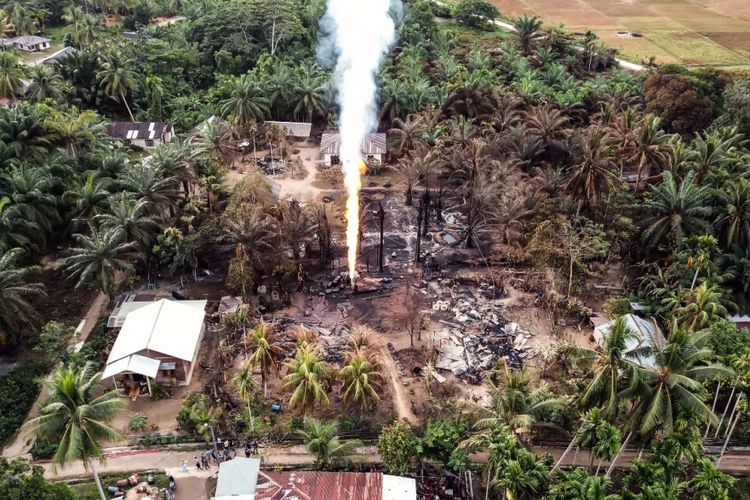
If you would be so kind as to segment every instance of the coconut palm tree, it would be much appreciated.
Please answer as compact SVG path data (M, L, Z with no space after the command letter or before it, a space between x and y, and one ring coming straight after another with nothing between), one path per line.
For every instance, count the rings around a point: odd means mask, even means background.
M71 4L64 9L62 16L62 20L66 23L74 43L80 47L81 43L84 21L84 19L87 14L81 7Z
M568 127L569 123L569 119L558 110L549 106L535 108L530 112L526 114L526 140L545 154L550 161L559 161L566 158L569 154L569 147L568 142L571 132Z
M364 350L355 349L350 355L347 365L342 368L339 373L339 377L343 380L343 401L346 403L354 403L363 412L367 410L373 401L379 401L380 397L378 393L381 388L380 383L382 377L379 364L373 359L371 354Z
M206 123L204 127L195 135L190 140L190 144L193 148L193 157L200 157L219 162L225 166L230 166L236 151L234 140L234 134L232 129L226 121L218 120L212 123Z
M592 128L582 142L581 152L582 158L580 163L573 167L569 174L568 190L583 203L585 201L589 207L596 207L600 202L603 194L607 192L609 184L615 179L616 163L610 151L609 138L606 132L599 128Z
M283 387L293 389L289 404L290 408L298 408L304 413L316 405L322 403L329 404L329 399L323 386L323 382L328 376L328 366L321 358L320 349L315 345L304 341L297 348L294 359L284 364L288 369L288 373L283 380Z
M135 198L144 203L149 214L159 217L164 218L173 213L178 204L180 199L184 197L175 178L166 175L159 168L155 168L141 164L137 164L126 170L119 180L124 189L133 194Z
M63 193L63 200L71 205L72 214L72 221L76 227L84 222L90 220L107 208L111 194L109 190L111 183L111 179L107 178L101 178L97 174L93 173L88 175L82 184L77 184L72 188Z
M513 20L513 24L516 29L515 34L524 55L528 56L533 53L535 44L538 39L540 39L543 34L541 30L542 26L542 21L536 17L529 17L528 15L524 15Z
M580 399L582 405L589 408L598 406L602 408L604 417L611 422L618 416L618 408L621 397L622 382L636 368L632 361L640 351L627 347L637 339L637 334L629 328L623 316L616 318L610 330L603 337L603 344L601 350L597 350L579 347L570 347L565 350L584 360L594 363L593 370L593 378L586 388Z
M29 301L33 298L44 295L44 286L40 283L29 282L29 279L42 270L37 266L24 266L19 263L24 252L21 248L15 248L0 253L0 331L13 335L19 334L22 327L29 326L38 326L41 318L38 312Z
M10 22L13 26L14 32L18 35L35 35L38 29L37 21L34 14L33 6L19 0L15 0L5 5L5 9L8 15Z
M45 165L32 165L24 163L13 167L4 175L0 175L0 185L4 185L6 193L15 212L28 221L32 222L42 229L44 235L49 235L52 230L53 224L59 221L59 216L56 196L51 192L55 186L55 180Z
M35 102L40 102L49 99L56 101L61 100L64 95L64 81L61 75L51 70L45 65L38 65L33 67L29 71L29 83L25 93L26 97Z
M707 330L694 332L678 327L673 323L668 341L664 348L655 352L655 367L638 370L643 384L631 394L640 400L639 410L632 412L629 419L634 428L644 437L658 429L667 434L673 432L676 417L682 412L686 412L703 423L708 422L716 426L718 420L709 407L705 404L706 390L703 384L732 376L734 371L720 364L712 363L713 353L708 346L710 334Z
M80 110L73 105L68 113L61 113L53 115L45 123L50 130L54 133L58 142L66 147L67 152L73 157L76 163L80 163L81 152L87 149L92 149L103 140L106 135L106 128L100 117L96 112L89 110Z
M254 433L254 428L255 422L250 403L251 396L258 388L258 384L252 375L253 365L250 363L246 363L238 372L233 379L233 383L237 388L241 399L245 402L248 413L248 423L250 427L250 431Z
M136 243L123 241L122 234L112 230L104 231L89 223L89 234L76 234L72 236L80 246L72 248L72 254L65 261L65 268L70 277L78 280L76 288L93 284L102 292L112 298L117 287L119 273L129 273L135 271L130 259Z
M22 93L24 86L23 80L27 77L27 70L21 65L20 60L14 52L4 51L0 53L0 97L14 101L16 101L17 96Z
M725 183L724 189L713 192L717 199L716 206L718 214L714 225L722 236L726 246L730 247L734 245L747 246L750 242L750 180L742 178Z
M498 373L501 377L500 384L490 383L491 405L487 408L480 406L475 407L478 418L475 424L475 429L487 432L501 423L507 425L517 433L527 433L546 428L555 427L544 419L548 411L561 409L566 406L567 402L561 398L554 397L547 386L543 384L536 388L532 388L532 375L524 369L518 370L509 368L506 363Z
M273 218L256 209L248 213L244 212L223 218L221 228L222 232L219 237L217 243L226 251L236 251L237 245L243 245L244 253L251 262L260 267L269 267L275 260L267 258L277 252L277 246L278 234L274 226Z
M97 77L101 68L101 63L97 52L90 50L73 51L57 62L57 68L60 74L70 85L73 95L73 101L78 105L93 105L97 97L99 85Z
M126 97L137 89L137 74L131 67L129 61L126 60L119 51L112 49L104 56L101 68L97 74L97 80L103 92L112 98L119 99L125 106L131 121L135 121Z
M355 451L356 447L361 446L361 442L357 440L341 441L337 435L338 430L337 425L334 421L321 421L310 417L306 417L303 424L303 428L297 431L304 441L309 453L315 456L317 465L323 469L351 454Z
M151 242L154 236L159 230L159 226L153 218L148 215L148 202L144 200L135 200L129 197L123 192L111 198L107 212L98 214L94 217L94 221L105 233L113 232L116 237L127 243L135 243L143 255L151 248Z
M81 460L86 468L91 467L101 499L106 500L96 469L95 460L104 458L100 440L117 441L123 437L110 423L116 415L124 409L126 405L118 396L117 390L100 393L101 372L95 374L92 363L80 368L62 368L47 383L48 398L46 404L41 409L38 416L28 421L24 426L33 432L38 439L58 443L58 448L52 458L54 464L64 466L75 460Z
M261 375L261 380L264 392L264 397L267 393L267 378L270 373L278 371L281 360L283 357L284 347L279 340L274 334L273 328L261 319L254 329L246 333L246 342L253 351L248 361L250 367L259 367Z
M637 177L635 191L639 192L642 179L644 175L648 177L661 170L669 163L672 149L668 142L670 137L662 130L659 118L649 114L641 123L633 139L631 151L626 152L626 162L637 167Z
M322 75L308 71L304 71L296 77L293 86L294 101L296 102L293 113L295 118L310 121L316 116L325 115L327 110L326 96L328 92L327 80Z
M674 310L674 315L680 327L690 331L696 331L708 327L715 319L725 317L728 311L725 303L730 304L725 298L721 289L717 284L710 285L705 281L693 290L687 291L684 298L684 305Z
M678 183L674 178L671 172L663 172L663 181L658 187L649 186L651 196L644 201L642 209L647 216L643 221L644 230L641 238L653 248L669 239L676 242L680 241L687 235L695 233L710 233L710 228L707 220L712 211L708 203L708 188L694 184L694 173L690 172Z
M38 224L25 218L17 206L13 205L9 197L5 196L0 199L0 251L5 251L14 248L25 248L33 252L38 253L42 250L46 242L46 236Z
M191 187L197 182L199 177L191 156L191 149L188 142L180 140L175 140L170 143L161 145L154 149L150 159L149 168L156 168L163 173L165 177L174 179L174 181L181 184L184 192L183 196L188 196L192 191Z
M424 130L424 116L411 114L404 121L397 117L393 121L393 127L388 131L390 135L397 137L397 150L401 156L417 147L417 145L426 145L422 137Z
M397 173L402 182L405 184L405 204L410 207L413 203L413 191L416 185L427 168L424 156L416 152L413 152L400 159L398 163L392 167Z
M285 110L290 107L290 103L294 102L293 88L293 76L290 68L281 62L277 62L273 68L271 68L271 72L262 83L262 87L266 89L268 98L271 106L272 116L277 119L282 119L285 114Z
M231 90L230 97L221 102L221 110L222 116L227 118L239 129L243 129L249 124L255 122L262 121L270 115L270 100L264 93L264 89L251 75L245 74L234 79L231 84Z

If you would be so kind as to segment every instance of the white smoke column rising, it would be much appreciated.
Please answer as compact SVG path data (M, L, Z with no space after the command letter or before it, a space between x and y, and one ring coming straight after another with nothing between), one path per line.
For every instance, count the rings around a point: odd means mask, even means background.
M361 176L360 167L362 162L361 149L363 138L377 127L377 86L375 80L376 73L395 38L394 22L389 13L392 0L328 0L326 18L337 58L336 65L336 82L340 109L339 126L341 143L340 155L348 197L346 206L348 267L352 285L356 274L356 261L358 249L359 215L359 193L361 186Z

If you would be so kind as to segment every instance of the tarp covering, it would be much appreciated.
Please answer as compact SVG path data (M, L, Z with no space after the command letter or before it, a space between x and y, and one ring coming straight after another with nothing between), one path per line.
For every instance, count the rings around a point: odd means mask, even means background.
M107 364L103 373L102 378L106 378L126 372L140 374L154 379L159 369L160 364L159 360L136 354L134 354Z

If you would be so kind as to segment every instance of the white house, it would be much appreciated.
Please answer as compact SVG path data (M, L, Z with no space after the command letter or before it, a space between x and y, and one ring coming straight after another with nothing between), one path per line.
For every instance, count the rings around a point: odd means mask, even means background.
M108 128L108 135L114 138L122 140L127 145L134 145L143 148L152 148L158 145L171 142L174 134L173 124L161 122L112 122Z
M361 150L362 158L367 162L373 159L378 160L381 164L385 161L387 152L386 133L372 133L367 135L363 138ZM333 133L323 133L321 140L320 148L321 154L324 158L327 166L340 164L340 156L341 138L339 132Z
M50 39L44 37L29 35L24 36L20 36L4 41L4 47L12 47L25 52L37 52L46 50L50 48Z
M204 321L206 300L191 300L177 301L163 299L149 303L128 303L137 306L129 310L108 357L102 378L123 376L128 384L132 382L150 386L150 380L156 380L161 383L169 383L174 379L180 385L188 385L192 376L204 330Z
M660 328L653 319L646 319L632 314L628 314L623 317L629 329L636 333L636 336L627 340L625 349L629 351L637 348L646 347L659 351L666 345L666 340ZM599 345L603 345L605 339L609 334L616 320L612 320L595 327L594 332L594 336L595 340ZM649 355L638 355L632 361L645 368L651 368L655 367L655 356L651 354Z

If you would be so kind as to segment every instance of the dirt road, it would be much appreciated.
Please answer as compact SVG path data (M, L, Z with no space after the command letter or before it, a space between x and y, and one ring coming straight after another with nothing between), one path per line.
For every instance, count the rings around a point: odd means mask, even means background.
M411 408L410 398L408 393L399 379L399 372L393 359L386 346L381 346L380 350L381 360L385 371L388 375L389 380L392 387L392 395L394 399L394 403L399 419L406 419L411 425L419 425L420 421Z

